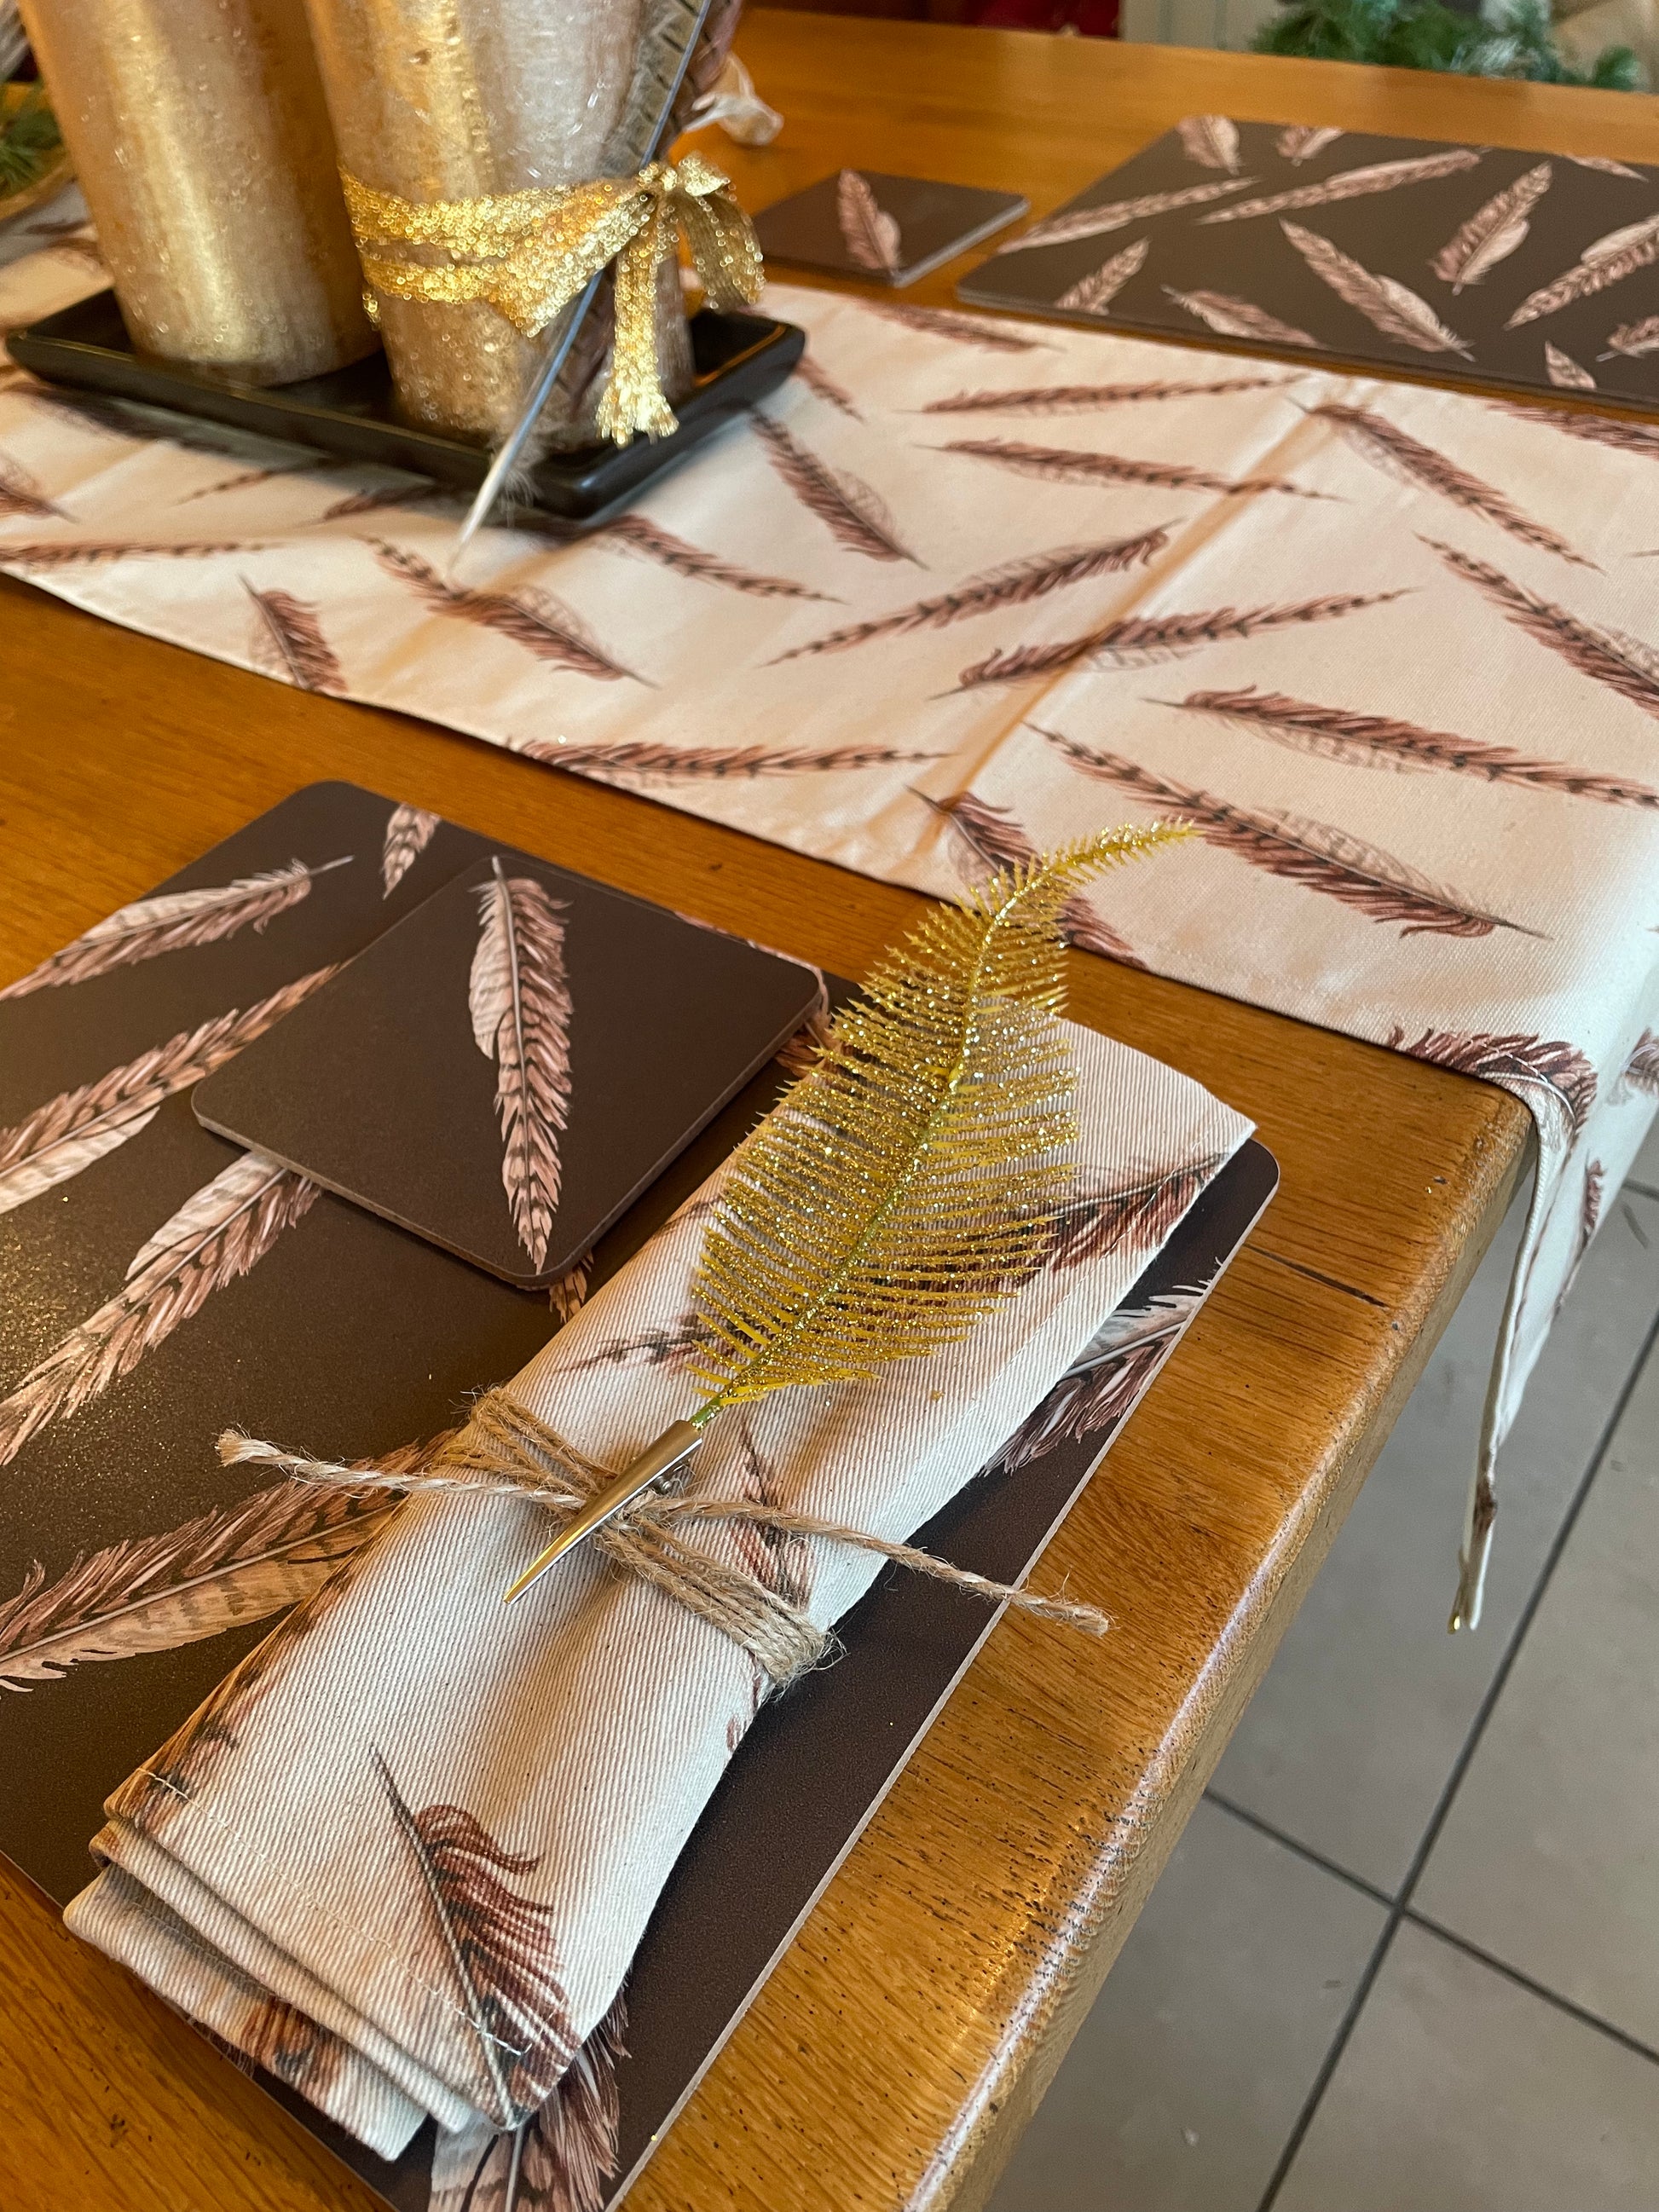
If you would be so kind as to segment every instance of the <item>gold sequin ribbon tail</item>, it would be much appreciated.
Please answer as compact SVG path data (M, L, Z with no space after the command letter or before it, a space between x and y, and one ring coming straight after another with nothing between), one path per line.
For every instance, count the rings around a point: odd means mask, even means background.
M614 265L615 331L611 372L597 417L599 435L625 446L638 431L653 438L670 435L678 425L662 386L657 352L656 296L659 272L683 234L710 304L729 309L758 298L763 268L752 228L722 173L694 152L678 163L652 162L631 178L597 179L561 190L536 189L462 200L414 204L342 173L346 203L366 278L374 291L391 297L446 304L486 301L526 337L536 337L597 271ZM391 251L400 246L442 252L449 259L434 263Z

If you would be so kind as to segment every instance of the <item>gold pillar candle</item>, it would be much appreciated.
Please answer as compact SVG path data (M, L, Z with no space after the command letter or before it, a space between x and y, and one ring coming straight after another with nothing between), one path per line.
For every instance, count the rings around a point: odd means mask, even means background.
M335 368L370 351L375 341L361 305L361 278L337 177L337 164L301 0L24 0L23 18L50 91L132 340L144 351L260 386L283 383Z
M650 149L620 144L641 34L662 0L306 0L343 167L367 185L418 204L471 199L534 187L556 187L636 170ZM511 428L546 338L526 339L486 301L433 302L378 295L381 331L401 407L418 422L492 441ZM588 318L542 424L542 446L590 443L611 333L607 290ZM659 295L659 356L671 399L690 384L690 350L676 267L666 266ZM410 257L447 260L441 248L409 247Z

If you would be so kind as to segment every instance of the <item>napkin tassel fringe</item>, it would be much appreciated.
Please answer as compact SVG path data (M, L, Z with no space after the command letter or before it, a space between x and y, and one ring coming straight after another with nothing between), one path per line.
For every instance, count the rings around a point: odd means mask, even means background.
M902 1567L1024 1613L1100 1636L1110 1626L1107 1615L1093 1606L1037 1594L971 1572L914 1545L886 1539L849 1524L752 1499L647 1492L637 1499L589 1540L616 1565L660 1589L750 1651L778 1689L822 1662L834 1639L800 1608L748 1571L686 1545L678 1533L702 1524L737 1523L763 1533L840 1544L879 1555ZM468 1425L422 1470L322 1461L228 1430L218 1440L222 1463L268 1465L303 1483L360 1490L465 1490L479 1495L526 1494L567 1519L615 1476L499 1389L477 1401Z

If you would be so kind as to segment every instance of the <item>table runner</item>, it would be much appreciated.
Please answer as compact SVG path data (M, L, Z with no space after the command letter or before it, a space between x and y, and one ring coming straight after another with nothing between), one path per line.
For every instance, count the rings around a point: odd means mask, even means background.
M772 287L767 304L810 331L803 374L607 528L579 544L520 529L487 532L458 582L444 578L459 505L390 471L345 468L191 425L188 450L156 437L159 418L14 382L0 394L0 565L107 617L293 682L404 710L876 876L942 894L1015 854L1119 819L1181 815L1199 835L1154 870L1128 872L1075 908L1073 938L1094 950L1502 1084L1534 1115L1540 1167L1495 1361L1453 1622L1475 1620L1493 1509L1492 1462L1564 1293L1659 1101L1659 644L1650 604L1659 550L1659 428L1063 329ZM34 266L58 305L63 271L46 254L3 272L13 318Z
M501 1592L546 1542L550 1522L531 1498L426 1492L247 1658L185 1726L112 1798L97 1848L111 1866L70 1908L68 1922L387 2155L397 2153L428 2112L470 2145L537 2110L608 2015L658 1892L769 1686L757 1661L705 1620L586 1547L508 1610ZM1092 1337L1250 1128L1245 1120L1159 1062L1084 1030L1068 1029L1077 1075L1077 1188L1048 1266L964 1339L860 1384L785 1392L717 1421L696 1462L698 1494L757 1499L899 1540L928 1520L1003 1444ZM622 1464L691 1400L674 1347L688 1344L689 1287L718 1176L563 1328L509 1388L517 1401L595 1457ZM883 1565L867 1552L821 1540L708 1524L684 1541L753 1573L827 1628L864 1593Z

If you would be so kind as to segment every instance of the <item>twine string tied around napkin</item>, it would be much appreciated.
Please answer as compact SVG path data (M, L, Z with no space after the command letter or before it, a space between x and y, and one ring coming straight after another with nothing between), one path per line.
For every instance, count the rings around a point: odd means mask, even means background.
M778 1688L821 1662L832 1638L789 1599L755 1574L685 1544L678 1532L707 1523L737 1523L775 1535L817 1539L874 1553L907 1569L1025 1613L1101 1635L1110 1623L1096 1607L1035 1593L978 1575L916 1547L794 1509L752 1499L658 1492L643 1493L589 1540L615 1565L651 1583L749 1650ZM252 1462L275 1468L297 1480L330 1486L405 1491L441 1489L531 1496L556 1513L569 1516L615 1477L501 1389L477 1400L468 1424L419 1469L322 1461L227 1430L218 1442L226 1465Z
M653 161L633 176L421 204L372 187L342 170L346 204L365 276L374 293L441 305L486 301L526 337L535 338L596 273L614 264L615 331L610 373L598 415L599 435L625 446L637 431L656 439L678 428L662 386L657 345L658 274L683 233L708 299L716 307L731 308L758 299L763 272L753 229L723 173L695 152L676 163Z

